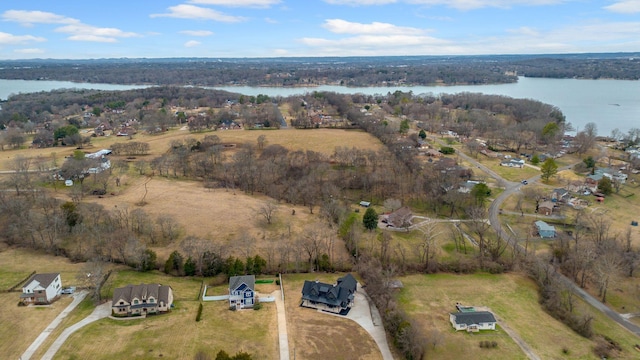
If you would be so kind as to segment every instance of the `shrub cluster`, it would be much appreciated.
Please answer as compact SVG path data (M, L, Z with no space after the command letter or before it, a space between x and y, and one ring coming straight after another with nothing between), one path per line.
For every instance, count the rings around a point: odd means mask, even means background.
M200 303L199 306L196 318L196 322L199 322L201 320L203 307L202 303Z

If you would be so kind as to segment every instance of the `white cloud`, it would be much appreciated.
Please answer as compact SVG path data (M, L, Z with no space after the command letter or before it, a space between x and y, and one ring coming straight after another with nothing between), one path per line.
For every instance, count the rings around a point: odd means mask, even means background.
M27 54L41 54L45 52L43 49L35 48L24 48L22 49L18 49L14 50L14 53Z
M185 42L184 46L188 48L195 47L201 45L201 42L193 40L192 40Z
M361 6L378 5L383 5L395 3L398 1L396 0L323 0L327 3L337 5Z
M612 12L623 13L627 13L631 14L640 12L640 0L624 0L620 1L616 1L613 5L605 6L604 9Z
M391 35L402 35L420 34L424 32L424 30L408 27L402 27L387 23L374 22L367 24L351 22L340 19L327 19L323 25L324 28L334 33L343 34L370 34Z
M30 42L41 42L46 41L46 38L38 37L30 35L15 35L3 32L0 32L0 45L9 45L22 44Z
M151 14L150 18L163 17L167 17L187 19L209 20L232 23L233 22L241 22L246 20L244 17L232 16L210 9L192 5L183 4L167 8L169 9L170 13L160 14Z
M514 34L524 35L531 36L538 36L539 32L532 28L528 27L519 27L521 28L513 29L508 29L507 32Z
M272 24L277 24L280 22L276 20L268 17L267 17L263 20L267 23Z
M267 8L277 4L281 3L281 0L189 0L188 2L190 3L206 5L215 5L233 7L246 7L263 8Z
M213 35L214 33L210 31L206 30L184 30L178 32L181 34L192 36L195 36L204 37Z
M67 38L70 40L77 41L104 42L118 42L117 38L127 38L140 36L139 34L131 32L125 32L116 28L104 28L96 27L79 23L81 24L73 24L60 27L55 29L56 32L65 33L71 35Z
M327 3L337 5L362 6L379 5L385 5L400 2L416 5L432 6L441 5L461 10L469 10L489 7L502 8L510 8L516 6L530 6L553 5L563 3L572 0L323 0Z
M31 26L34 24L69 24L80 23L79 20L48 12L38 11L10 10L3 12L2 18L5 21L17 22L26 26Z

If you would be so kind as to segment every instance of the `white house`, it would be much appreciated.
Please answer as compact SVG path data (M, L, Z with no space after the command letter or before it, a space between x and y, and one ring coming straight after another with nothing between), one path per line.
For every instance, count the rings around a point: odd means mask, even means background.
M59 273L46 273L44 274L35 274L30 277L23 288L20 298L23 303L47 304L60 295L62 288L61 278Z
M493 314L488 311L472 311L470 312L464 312L450 313L450 321L455 330L465 330L469 332L476 332L482 330L495 330L496 320Z

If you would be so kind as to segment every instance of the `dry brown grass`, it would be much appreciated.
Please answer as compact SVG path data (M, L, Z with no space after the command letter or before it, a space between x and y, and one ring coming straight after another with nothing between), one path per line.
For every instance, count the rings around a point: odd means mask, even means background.
M70 296L63 296L60 300L49 306L39 306L17 307L19 299L21 288L18 288L18 292L0 293L0 328L0 352L2 358L17 359L49 324L71 301ZM40 273L55 272L60 272L63 286L73 285L76 281L76 277L81 271L83 264L74 264L63 258L20 249L8 248L1 248L0 253L0 289L5 290L23 280L33 271Z
M542 310L537 301L538 297L535 285L528 279L517 274L495 275L482 274L466 275L436 274L438 275L414 275L401 278L404 286L399 295L401 307L422 324L426 333L435 328L443 335L445 341L429 354L430 358L447 359L475 358L480 359L526 359L525 355L503 330L482 332L475 334L454 331L449 321L449 313L454 312L456 302L474 306L488 306L514 330L518 333L537 355L544 359L558 359L563 358L562 350L565 346L570 352L569 358L597 359L591 352L592 342L576 334ZM483 340L496 341L498 345L497 349L480 349L478 343Z
M348 319L321 313L313 309L304 308L300 307L301 292L304 280L318 280L328 283L334 283L341 274L290 274L283 277L290 353L295 352L296 359L382 359L381 355L376 344L367 332L356 323Z

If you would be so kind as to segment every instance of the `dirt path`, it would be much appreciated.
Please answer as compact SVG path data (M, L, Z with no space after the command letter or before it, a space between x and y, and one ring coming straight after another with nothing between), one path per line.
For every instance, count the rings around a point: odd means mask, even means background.
M97 306L91 314L80 321L65 329L62 333L54 342L47 351L41 359L42 360L51 360L70 335L79 329L90 323L109 316L111 313L111 302L106 302L98 306Z
M490 308L486 307L476 307L477 310L488 311L494 314L498 324L514 341L522 350L525 354L530 360L542 360L531 348L519 335L519 334L512 329L498 316Z
M86 297L87 293L86 291L80 291L72 295L73 300L51 323L47 326L27 349L20 358L22 360L29 360L47 338L70 312Z

